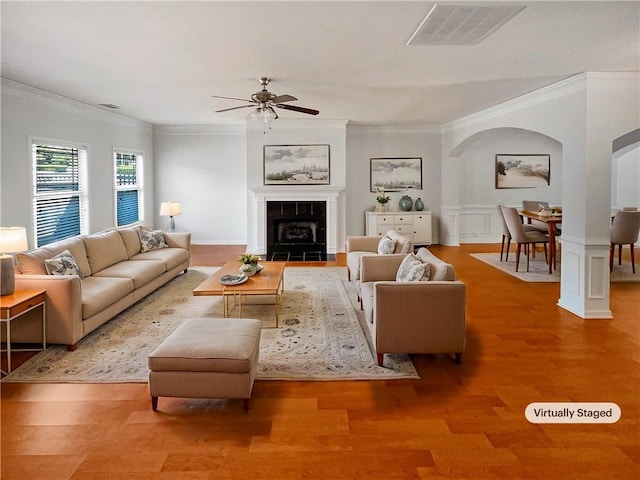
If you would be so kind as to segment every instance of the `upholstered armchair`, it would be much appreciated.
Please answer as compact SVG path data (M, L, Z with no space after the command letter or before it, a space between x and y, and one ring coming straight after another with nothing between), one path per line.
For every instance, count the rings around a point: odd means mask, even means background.
M416 255L424 262L429 263L430 281L396 281L397 271L405 256L391 255L367 256L361 258L361 299L366 323L371 335L372 347L376 352L378 365L383 365L384 353L441 353L454 355L456 363L460 363L465 344L466 326L466 284L455 280L455 272L453 267L434 256L425 248L421 248Z
M358 282L360 278L360 260L362 256L369 255L380 255L379 249L382 237L378 236L348 236L346 242L346 255L348 271L348 279L354 281ZM397 254L402 258L408 253L413 252L413 244L409 238L399 234L393 230L389 230L386 234L391 240L395 242L392 254Z

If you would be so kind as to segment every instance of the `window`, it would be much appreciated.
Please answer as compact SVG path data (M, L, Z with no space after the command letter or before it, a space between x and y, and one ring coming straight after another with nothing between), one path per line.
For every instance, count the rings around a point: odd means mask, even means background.
M143 220L143 203L142 176L143 154L128 151L114 150L115 174L115 179L116 225L121 226L131 224Z
M52 144L47 142L33 141L32 146L33 168L33 198L35 242L37 246L42 246L65 238L88 233L88 220L87 216L88 206L86 173L87 157L87 150L85 146L75 145Z

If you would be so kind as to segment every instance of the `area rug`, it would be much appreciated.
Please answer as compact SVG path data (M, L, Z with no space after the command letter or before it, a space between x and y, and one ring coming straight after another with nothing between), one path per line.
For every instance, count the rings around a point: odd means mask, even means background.
M500 261L500 253L470 253L471 256L485 263L525 282L560 282L560 258L557 262L557 269L550 274L548 272L548 266L545 262L544 252L538 252L535 259L530 258L529 272L526 271L526 256L522 255L520 259L519 272L515 272L515 254L510 253L508 261ZM640 282L640 272L633 274L630 262L624 262L621 266L615 265L610 276L610 282Z
M256 297L243 306L243 317L260 319L263 323L257 380L378 380L419 378L408 355L385 355L385 367L377 366L351 299L345 288L346 271L345 267L288 267L285 271L284 288L279 318L279 328L275 328L275 310L272 297ZM133 383L148 382L147 355L182 322L189 317L222 317L222 300L218 297L192 297L192 290L216 269L209 267L195 267L173 280L81 340L76 351L70 352L63 346L57 345L39 353L2 380L3 382L56 383ZM238 315L237 308L231 315Z

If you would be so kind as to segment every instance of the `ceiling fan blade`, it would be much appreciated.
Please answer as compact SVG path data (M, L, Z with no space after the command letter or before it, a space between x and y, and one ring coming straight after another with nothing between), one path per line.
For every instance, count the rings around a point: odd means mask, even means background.
M283 95L281 95L277 96L272 99L271 98L272 103L277 104L281 103L294 101L298 100L297 98L287 94Z
M293 105L281 104L276 104L274 106L288 110L290 110L302 113L313 115L318 115L319 111L318 110L301 107Z
M246 105L233 107L219 110L216 110L215 113L219 113L229 111L238 109L251 107L255 107L255 104L249 104L251 105Z
M213 95L210 97L215 98L225 99L236 100L246 102L252 102L252 100L234 97L220 96Z

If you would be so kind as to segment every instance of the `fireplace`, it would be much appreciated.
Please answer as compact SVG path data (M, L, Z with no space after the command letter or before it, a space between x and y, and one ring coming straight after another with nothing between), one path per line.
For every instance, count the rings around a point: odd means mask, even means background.
M252 198L249 204L249 217L247 250L268 259L268 236L273 234L273 226L271 221L267 221L267 204L282 202L300 205L319 202L324 205L325 220L323 233L327 260L333 260L341 245L344 245L345 240L343 221L345 213L340 197L343 188L334 186L271 185L251 188ZM309 253L302 256L311 261L313 256ZM295 218L291 221L297 222L312 221ZM313 209L315 215L318 209Z
M272 260L317 261L323 261L327 259L326 210L326 201L267 201L266 216L267 238L267 259Z

